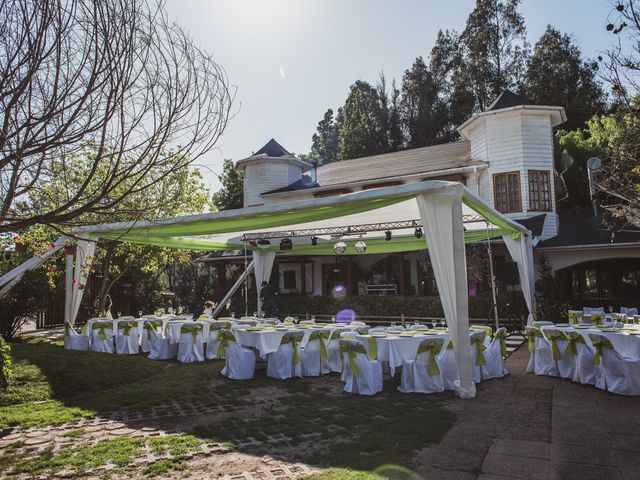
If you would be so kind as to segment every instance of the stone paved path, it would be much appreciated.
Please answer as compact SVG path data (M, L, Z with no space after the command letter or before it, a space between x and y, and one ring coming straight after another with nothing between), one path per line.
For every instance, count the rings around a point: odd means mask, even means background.
M466 479L491 480L522 479L529 480L591 480L640 479L640 398L623 397L560 379L525 374L529 353L523 346L506 361L511 375L503 379L490 381L480 385L475 401L454 401L452 407L458 413L458 421L439 445L422 451L416 459L416 470L422 478L431 480Z

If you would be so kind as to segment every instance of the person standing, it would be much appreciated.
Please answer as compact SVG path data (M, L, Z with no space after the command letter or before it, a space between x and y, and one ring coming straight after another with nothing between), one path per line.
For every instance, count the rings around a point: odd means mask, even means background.
M272 318L276 316L277 312L277 293L273 287L267 282L263 280L260 292L260 298L262 303L262 307L265 313L265 317Z

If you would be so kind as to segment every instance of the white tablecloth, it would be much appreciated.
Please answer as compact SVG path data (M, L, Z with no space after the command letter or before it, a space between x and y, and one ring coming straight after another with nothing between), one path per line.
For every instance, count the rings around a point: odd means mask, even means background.
M629 358L640 359L640 335L636 334L632 334L620 331L616 332L610 332L595 328L594 329L590 329L567 327L541 327L542 331L544 332L546 328L556 328L565 332L568 331L574 331L580 334L588 345L592 345L588 333L598 333L608 338L611 342L616 350L625 357Z
M415 360L420 343L431 338L444 338L443 349L447 346L450 336L448 332L434 334L417 334L405 337L405 336L392 335L384 337L377 337L369 335L359 335L356 337L364 346L368 354L369 352L369 340L373 338L376 342L377 354L377 360L389 362L390 372L392 376L395 374L395 369L408 362Z

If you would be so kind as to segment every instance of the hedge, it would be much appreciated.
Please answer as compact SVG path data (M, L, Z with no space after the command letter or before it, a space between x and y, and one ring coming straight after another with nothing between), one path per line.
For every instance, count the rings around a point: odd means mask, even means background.
M1 335L0 338L0 392L5 391L9 384L10 379L11 375L11 349L8 343Z

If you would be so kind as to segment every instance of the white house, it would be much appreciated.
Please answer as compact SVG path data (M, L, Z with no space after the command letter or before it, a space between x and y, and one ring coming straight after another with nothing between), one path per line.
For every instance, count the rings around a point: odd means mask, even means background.
M509 91L504 91L487 110L474 116L458 128L462 141L342 161L316 167L295 157L273 139L252 155L237 162L236 168L244 173L244 207L264 205L347 193L432 179L458 181L475 190L483 200L524 225L536 235L536 255L545 254L556 271L559 282L572 294L577 305L624 304L627 299L635 301L633 294L640 286L640 230L624 231L613 237L600 218L577 215L557 205L553 144L553 129L567 119L563 107L535 105ZM379 290L401 294L434 294L435 285L423 267L425 256L421 251L403 254L324 257L282 255L278 260L279 287L281 291L317 295L328 294L337 284L344 285L350 294L363 294ZM500 245L496 245L497 264L511 261ZM505 263L497 267L499 272L514 271ZM220 261L220 257L210 256L209 261Z

